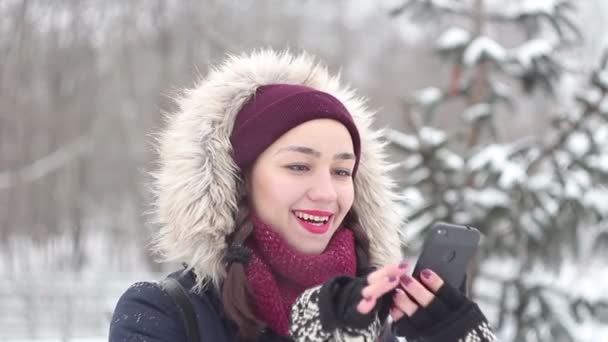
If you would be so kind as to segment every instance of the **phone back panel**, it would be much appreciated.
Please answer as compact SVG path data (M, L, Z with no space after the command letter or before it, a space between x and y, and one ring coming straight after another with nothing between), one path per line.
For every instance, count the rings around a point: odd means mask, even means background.
M436 273L445 281L457 289L461 289L465 278L467 267L471 259L476 252L480 238L480 234L477 230L473 228L445 223L438 223L430 229L429 234L425 240L421 254L414 269L413 276L419 279L420 273L423 269L427 268L432 270Z

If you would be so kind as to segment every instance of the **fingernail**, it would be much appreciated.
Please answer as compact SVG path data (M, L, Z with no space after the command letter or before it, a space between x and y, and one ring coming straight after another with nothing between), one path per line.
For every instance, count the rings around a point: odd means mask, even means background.
M397 278L395 276L391 276L388 278L389 282L393 282L396 281Z
M404 275L400 278L402 283L406 286L409 286L407 285L411 284L412 280L410 276L408 275Z
M368 302L372 300L372 297L370 296L366 296L368 297L364 297L364 300Z
M403 262L398 265L398 266L400 269L404 269L407 268L408 264L407 262Z
M430 270L426 269L424 269L421 273L422 277L427 280L431 280L430 279L432 276L432 272Z

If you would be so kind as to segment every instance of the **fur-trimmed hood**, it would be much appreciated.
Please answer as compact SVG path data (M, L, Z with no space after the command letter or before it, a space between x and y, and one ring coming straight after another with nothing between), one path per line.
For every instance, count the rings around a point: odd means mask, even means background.
M340 83L339 77L330 75L325 67L306 54L293 55L289 53L262 50L253 53L230 57L219 67L211 70L208 75L177 99L178 111L167 117L167 124L158 139L159 167L154 174L155 216L160 229L154 240L153 248L163 261L185 262L193 269L198 278L197 289L209 282L219 287L225 274L223 257L227 247L226 236L233 232L238 204L242 197L242 180L238 169L231 156L230 136L237 113L243 104L254 94L258 86L274 83L301 84L329 93L341 101L352 115L361 136L361 153L359 169L355 179L355 198L353 206L370 240L370 262L376 266L399 262L401 258L401 231L404 219L396 204L397 196L393 190L394 184L388 174L390 167L386 160L381 132L372 130L371 126L374 113L366 107L365 100Z

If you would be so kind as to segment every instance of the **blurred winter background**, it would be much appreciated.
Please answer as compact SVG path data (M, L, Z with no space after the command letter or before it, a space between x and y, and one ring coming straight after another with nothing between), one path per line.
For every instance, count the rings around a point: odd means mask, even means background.
M608 341L608 143L608 1L602 0L441 0L348 1L208 0L203 1L129 0L0 0L0 280L0 341L106 341L112 309L120 293L135 280L160 279L171 266L156 264L145 248L155 227L148 223L147 171L154 168L151 134L162 126L161 113L175 109L171 98L226 55L264 47L310 51L362 93L379 112L377 127L389 127L387 135L410 223L407 230L409 256L416 256L426 229L436 220L475 225L486 235L472 270L474 294L504 341Z

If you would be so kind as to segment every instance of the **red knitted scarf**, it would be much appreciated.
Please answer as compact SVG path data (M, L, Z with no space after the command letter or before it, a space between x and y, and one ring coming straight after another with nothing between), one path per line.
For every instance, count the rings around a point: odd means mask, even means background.
M356 272L356 260L354 236L350 229L340 227L334 234L324 252L318 255L306 255L293 249L271 228L256 218L252 218L254 229L252 236L245 244L253 251L252 256L246 268L246 276L253 293L255 310L259 318L268 325L276 333L284 336L288 336L290 311L297 297L307 289L324 283L337 275L347 275L354 276Z

